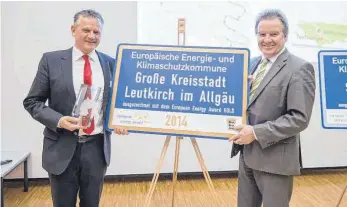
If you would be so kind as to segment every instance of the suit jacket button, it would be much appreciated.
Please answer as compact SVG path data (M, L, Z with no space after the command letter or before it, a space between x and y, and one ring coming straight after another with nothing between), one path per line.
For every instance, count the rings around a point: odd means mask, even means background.
M73 134L77 136L79 134L77 132L73 132L75 133Z

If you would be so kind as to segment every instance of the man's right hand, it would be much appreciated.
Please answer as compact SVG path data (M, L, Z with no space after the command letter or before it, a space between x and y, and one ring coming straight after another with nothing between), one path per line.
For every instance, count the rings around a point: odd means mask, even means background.
M61 128L63 128L70 131L73 131L81 129L85 129L87 127L83 127L81 124L80 120L77 118L69 116L65 116L61 117L58 123L58 127Z

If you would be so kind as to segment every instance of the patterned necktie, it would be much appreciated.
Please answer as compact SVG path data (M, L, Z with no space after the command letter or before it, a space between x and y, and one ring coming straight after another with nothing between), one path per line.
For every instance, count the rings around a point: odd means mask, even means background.
M269 62L269 60L267 59L263 59L258 72L257 72L256 76L253 80L250 93L250 100L251 100L254 94L256 89L260 84L264 77L265 76L266 66Z
M88 55L84 55L82 56L85 61L84 68L84 84L85 84L92 87L92 73ZM91 134L93 132L94 128L94 117L91 122L90 127L87 128L82 131L87 134ZM88 88L86 92L85 99L92 99L91 90L91 88L89 87ZM87 117L89 118L92 114L92 109L88 109L88 113Z

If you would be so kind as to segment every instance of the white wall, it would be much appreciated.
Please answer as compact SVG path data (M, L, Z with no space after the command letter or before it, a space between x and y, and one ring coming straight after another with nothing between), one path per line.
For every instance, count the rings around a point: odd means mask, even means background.
M89 7L101 12L105 20L103 38L98 49L115 57L118 42L137 43L137 6L135 2L83 2L87 7L82 7L80 2L2 2L1 13L1 40L2 44L1 51L1 122L1 150L26 150L31 152L31 157L29 161L29 178L36 178L48 177L46 173L41 166L41 157L43 137L42 132L43 126L32 119L23 107L22 102L28 91L37 70L37 66L43 52L67 48L73 45L73 39L70 33L70 26L73 20L74 13L82 9ZM165 137L152 135L132 134L128 136L112 136L112 153L111 164L107 171L108 175L132 174L153 173L156 166ZM303 133L302 140L304 167L322 167L347 166L347 148L347 136L345 130L323 130L320 123L319 94L317 88L317 96L311 123L308 129ZM230 159L231 144L226 141L197 139L209 171L238 170L238 158ZM184 139L182 143L179 168L179 172L192 172L201 171L192 146L189 139ZM162 171L163 172L172 172L174 160L174 142L172 138Z
M26 150L31 152L31 157L29 163L29 177L47 177L46 173L41 166L41 157L43 138L42 131L44 126L33 120L23 107L22 102L28 92L37 70L38 63L44 51L64 49L71 47L74 41L70 31L70 27L73 22L73 16L77 11L87 8L92 8L100 12L103 16L105 20L104 31L100 45L98 49L114 57L116 53L117 44L121 42L136 42L136 2L2 2L2 26L1 30L2 54L2 74L1 81L2 89L1 93L2 99L2 122L1 131L2 143L1 150Z
M232 1L214 2L210 1L196 2L165 2L138 2L138 41L142 43L161 44L177 44L176 27L178 18L186 18L186 45L226 47L230 45L234 47L246 47L250 49L252 58L259 55L256 37L254 34L254 22L258 13L265 8L279 8L286 14L289 24L289 36L286 46L292 53L313 63L315 67L317 88L312 117L309 126L301 135L303 166L305 168L326 167L347 166L347 130L327 129L323 129L321 124L320 99L317 59L319 48L314 38L299 38L299 34L305 34L303 30L298 25L304 22L312 24L318 23L323 23L347 25L347 13L343 11L347 6L347 2L336 1L328 2L315 2L315 7L312 7L312 2L304 1L277 1ZM347 49L347 41L336 42L320 46L326 49ZM333 29L330 31L323 31L323 33L340 34L342 33ZM211 141L211 148L220 148L219 143ZM213 153L207 150L207 154ZM226 158L220 157L220 161ZM225 168L230 167L225 164ZM228 39L231 41L224 41Z
M2 138L1 140L2 130L1 132L2 128L2 118L1 113L2 115L2 96L0 96L0 117L1 115L0 120L0 148L1 150L1 146ZM0 80L3 80L2 79L2 74L1 65L0 67ZM2 81L1 81L0 86L0 91L2 95ZM0 14L0 24L1 25L2 25L2 18ZM2 57L2 48L0 51L0 57ZM0 12L2 8L2 5L0 2ZM2 32L0 32L0 38L1 39L2 34L1 33ZM0 41L0 47L2 44L2 42ZM0 26L0 30L1 31L1 27L2 26ZM0 62L1 64L1 60L0 58ZM1 154L0 157L1 159Z
M41 167L41 157L43 138L42 132L43 126L32 119L24 109L22 103L28 91L37 70L37 66L43 52L68 48L74 43L70 33L70 26L73 20L74 12L88 7L81 7L81 2L2 2L2 69L3 73L1 81L2 87L2 143L1 150L26 150L31 152L31 157L29 161L29 178L36 178L47 177L47 173ZM161 152L165 137L152 135L132 134L128 136L112 136L112 153L111 164L108 169L107 175L153 173ZM136 3L128 2L87 2L87 6L101 12L105 20L103 38L98 49L112 56L116 55L117 44L121 42L137 43L137 10ZM237 158L230 160L230 153L231 145L227 141L213 140L198 140L203 155L209 170L217 171L222 170L236 170L238 165ZM192 146L189 139L184 139L182 143L179 170L187 172L201 171ZM175 143L173 137L161 172L172 172L174 160L174 151Z

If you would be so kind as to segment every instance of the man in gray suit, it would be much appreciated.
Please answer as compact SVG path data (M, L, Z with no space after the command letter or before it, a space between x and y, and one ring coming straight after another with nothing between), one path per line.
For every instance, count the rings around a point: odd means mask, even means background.
M71 28L72 35L75 39L75 45L69 49L44 53L38 67L38 71L27 96L23 102L25 108L33 118L45 126L42 159L44 169L48 172L51 185L53 203L55 207L76 207L77 193L79 192L80 207L98 207L101 194L104 177L107 167L110 163L110 140L111 132L105 130L104 123L110 90L110 82L115 63L113 58L95 50L99 44L104 21L100 14L92 10L84 10L75 14L73 24ZM97 108L101 109L88 111L94 116L89 127L82 126L79 120L71 115L81 83L95 87L99 87L104 91ZM120 134L127 134L126 130L116 128L115 133ZM48 106L44 104L48 99Z
M238 207L260 207L262 203L267 207L284 207L289 206L293 187L293 175L300 175L299 148L299 133L307 127L310 119L315 96L315 74L313 66L309 63L289 52L285 47L288 36L288 23L284 14L278 10L265 10L258 15L255 27L259 48L263 56L252 59L250 64L251 74L251 80L249 101L247 109L247 125L236 126L235 130L239 130L239 134L233 136L228 140L233 142L232 157L236 156L240 151L238 182Z

